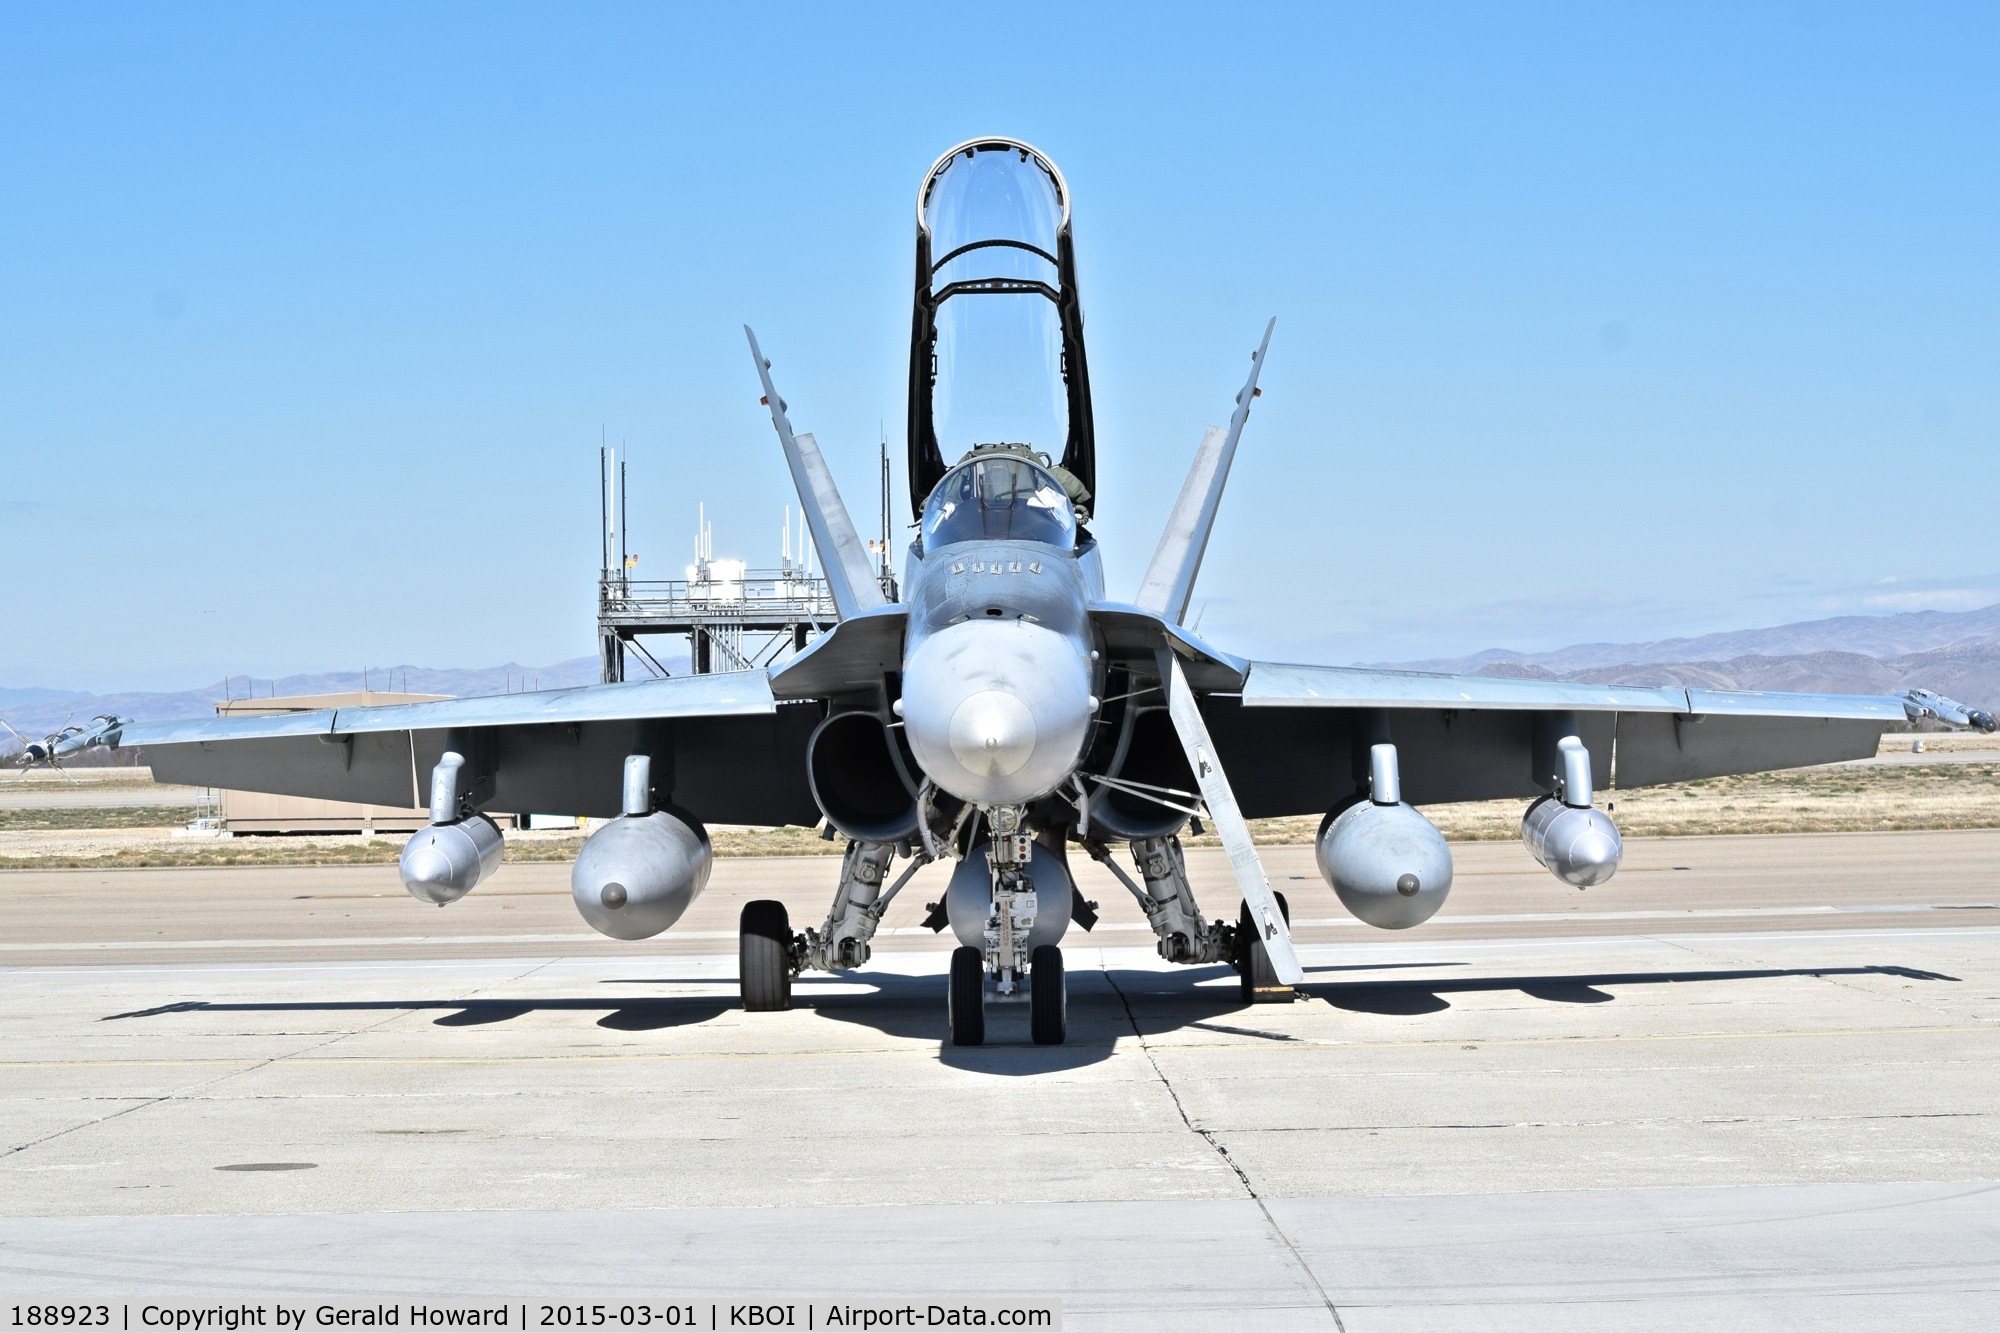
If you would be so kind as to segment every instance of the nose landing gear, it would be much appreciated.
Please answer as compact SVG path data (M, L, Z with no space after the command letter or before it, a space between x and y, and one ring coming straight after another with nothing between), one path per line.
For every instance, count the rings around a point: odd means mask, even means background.
M1034 944L1038 919L1055 912L1065 922L1075 910L1074 888L1052 852L1050 866L1037 885L1035 838L1023 828L1023 812L1017 807L996 807L982 811L992 832L985 856L990 877L983 948L969 943L954 952L947 1000L951 1042L961 1047L985 1043L985 1004L1028 1003L1031 1039L1037 1045L1060 1045L1066 1038L1066 980L1061 948L1055 943Z
M1063 955L1059 945L1041 945L1032 951L1027 995L1031 1040L1038 1045L1062 1045L1066 1039L1066 979ZM983 1046L986 1035L986 970L981 950L964 945L952 953L948 991L948 1027L953 1046ZM1019 1001L1022 997L1018 991L1008 996L995 996L995 1001Z

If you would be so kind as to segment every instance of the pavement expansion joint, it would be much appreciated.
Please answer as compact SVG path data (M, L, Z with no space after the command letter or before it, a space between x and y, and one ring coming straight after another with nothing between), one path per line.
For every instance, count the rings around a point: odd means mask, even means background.
M1345 1326L1338 1309L1301 1251L1277 1220L1245 1169L1235 1159L1215 1132L1195 1124L1189 1116L1178 1091L1156 1058L1132 1008L1129 998L1106 966L1101 973L1120 1001L1134 1036L1154 1075L1167 1095L1183 1126L1202 1140L1237 1178L1246 1194L1257 1206L1271 1233L1284 1248L1312 1288L1339 1333L1345 1333Z

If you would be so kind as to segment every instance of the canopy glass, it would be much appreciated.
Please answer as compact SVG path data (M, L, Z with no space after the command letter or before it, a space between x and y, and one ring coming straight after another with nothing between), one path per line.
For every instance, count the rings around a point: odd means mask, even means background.
M936 378L931 411L939 449L945 461L959 457L977 443L1018 443L1060 455L1069 430L1067 393L1063 378L1063 330L1059 308L1058 233L1064 218L1058 185L1043 162L1025 149L1004 143L962 149L936 172L924 201L924 222L931 236L931 294L936 303Z
M1076 542L1076 520L1063 488L1047 470L1018 457L997 456L973 459L948 473L929 499L924 513L923 530L926 550L970 540L1003 539L1045 543L1069 550Z

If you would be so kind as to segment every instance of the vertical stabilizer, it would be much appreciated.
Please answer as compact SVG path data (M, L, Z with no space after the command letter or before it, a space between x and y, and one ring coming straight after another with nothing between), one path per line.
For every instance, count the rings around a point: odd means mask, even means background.
M812 434L794 435L786 413L786 405L773 386L769 362L763 357L753 331L744 326L772 419L800 498L802 512L820 558L838 614L843 620L887 604L883 591L872 570L867 550L851 519Z
M1136 605L1178 624L1184 623L1191 597L1241 435L1248 416L1275 323L1275 317L1267 325L1261 344L1253 356L1251 373L1239 394L1228 430L1212 426L1207 430L1135 600Z

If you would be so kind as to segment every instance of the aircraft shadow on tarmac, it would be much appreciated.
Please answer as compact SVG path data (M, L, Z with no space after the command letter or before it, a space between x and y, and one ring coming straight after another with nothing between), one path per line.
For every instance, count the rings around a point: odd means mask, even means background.
M1618 998L1601 987L1812 977L1861 976L1894 976L1912 980L1954 982L1956 977L1912 968L1879 966L1770 969L1723 969L1564 975L1484 977L1320 983L1307 982L1305 993L1343 1010L1391 1016L1419 1016L1449 1009L1447 994L1514 990L1535 999L1559 1003L1594 1004L1610 1002Z
M739 1007L733 996L658 996L602 1000L574 998L503 999L499 998L207 1003L188 1001L106 1016L101 1021L140 1019L179 1013L340 1013L448 1011L432 1021L439 1027L469 1027L505 1022L535 1012L605 1012L596 1025L618 1031L648 1031L699 1024Z
M1284 1043L1300 1039L1258 1019L1283 1012L1242 1006L1231 969L1215 966L1174 971L1079 970L1069 973L1068 1040L1063 1046L1035 1046L1029 1040L1026 1005L988 1005L988 1045L958 1048L946 1041L941 977L882 973L850 973L800 978L794 993L795 1008L901 1039L938 1042L940 1061L952 1067L1012 1078L1072 1069L1107 1060L1122 1038L1154 1036L1186 1028ZM1690 970L1558 975L1329 980L1328 973L1463 967L1459 962L1312 967L1301 996L1352 1012L1419 1019L1451 1008L1446 995L1512 991L1550 1003L1599 1004L1617 999L1605 987L1855 976L1899 977L1914 981L1953 982L1959 978L1902 966ZM732 994L585 999L576 997L232 1002L188 1001L105 1016L101 1021L130 1021L183 1013L409 1012L444 1011L432 1021L439 1027L485 1026L546 1012L603 1012L596 1025L617 1031L655 1031L705 1023L739 1008ZM605 985L733 985L733 977L609 979Z

